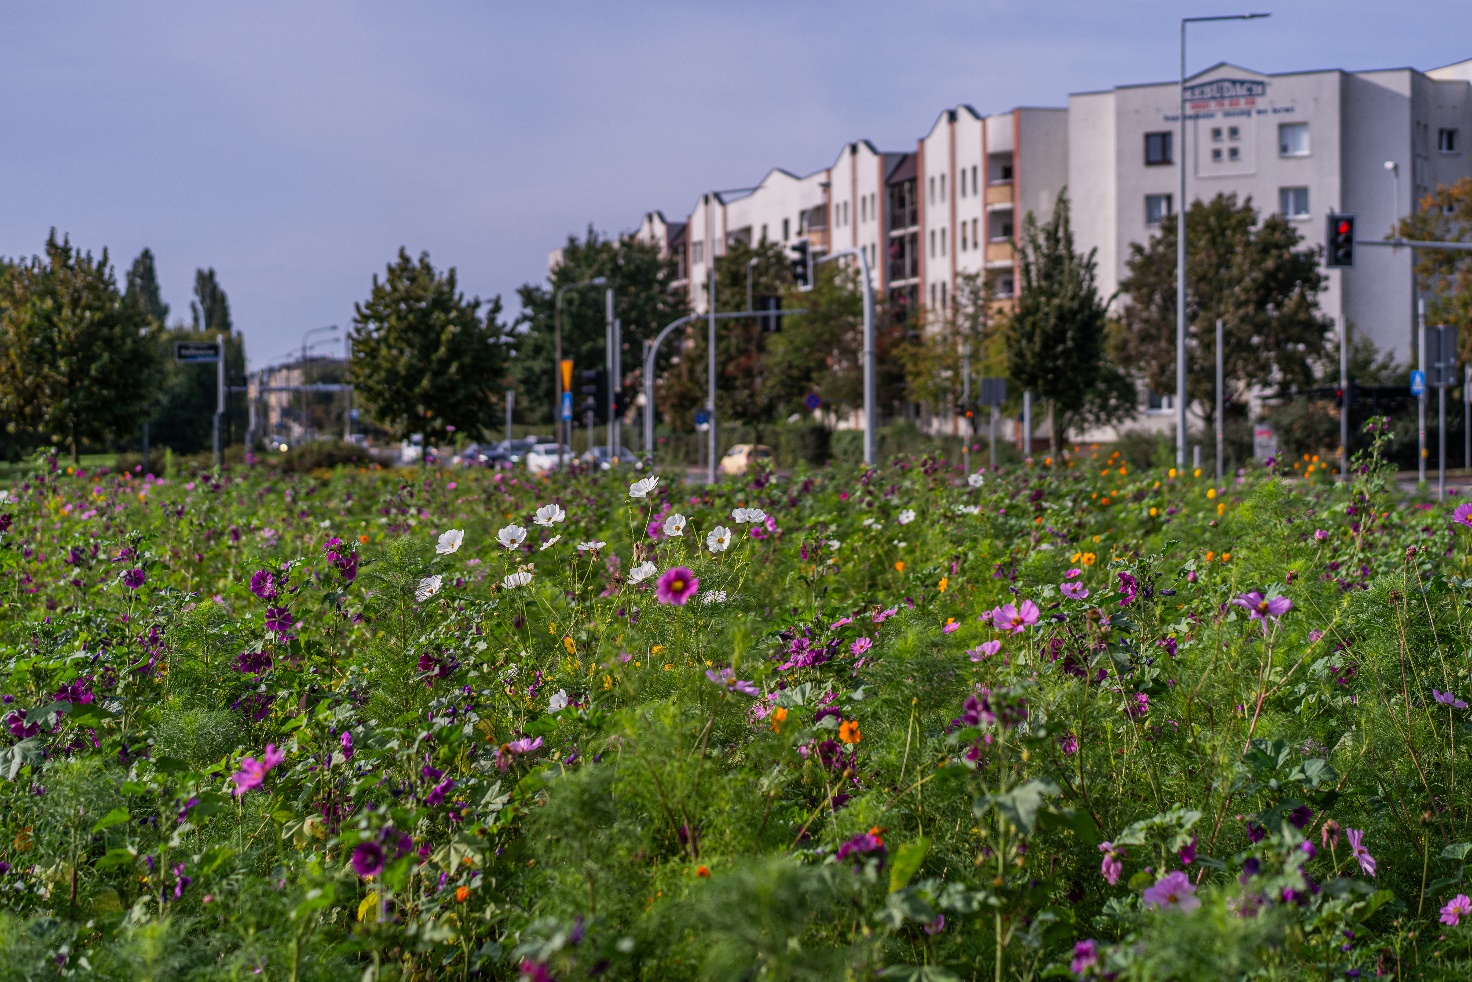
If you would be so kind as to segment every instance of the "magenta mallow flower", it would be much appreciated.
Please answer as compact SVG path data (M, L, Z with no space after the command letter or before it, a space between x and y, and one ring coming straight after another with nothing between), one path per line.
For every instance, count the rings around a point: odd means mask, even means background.
M367 878L380 874L384 867L384 852L378 843L370 841L357 844L352 853L352 865L360 877Z
M1292 601L1283 596L1265 597L1260 591L1250 591L1233 600L1232 603L1249 610L1251 620L1261 620L1265 634L1268 630L1271 622L1275 622L1292 608Z
M719 672L707 669L706 674L709 680L729 692L734 692L753 697L760 697L760 691L751 681L745 681L735 678L732 668L722 668Z
M979 662L998 653L1001 648L1001 642L998 640L991 640L982 643L968 650L968 654L972 662Z
M1458 926L1461 917L1472 915L1472 899L1465 894L1458 894L1440 909L1440 922L1449 926Z
M1195 895L1195 887L1184 872L1178 870L1170 873L1156 881L1154 885L1145 889L1141 898L1147 907L1171 908L1190 911L1200 906L1200 901Z
M264 755L260 761L248 756L243 759L240 770L233 775L231 779L237 786L233 793L237 797L262 784L267 773L284 760L284 752L277 751L273 743L266 747Z
M1096 942L1092 939L1086 939L1075 944L1070 970L1075 976L1082 977L1092 968L1098 964L1099 956Z
M278 639L286 640L294 622L288 608L272 606L266 610L265 626L268 631L277 635Z
M1370 877L1376 876L1376 860L1362 844L1363 830L1346 828L1344 831L1353 855L1358 861L1363 872Z
M659 602L663 604L683 605L699 591L699 580L691 570L682 566L672 568L662 575L657 584L656 594Z
M1472 528L1472 503L1465 503L1457 507L1453 514L1452 520L1457 523L1467 527Z
M1433 694L1435 701L1441 704L1449 706L1455 709L1463 709L1468 708L1468 703L1459 699L1450 691L1444 692L1439 691L1433 688Z
M340 741L343 755L346 760L350 760L353 756L355 752L352 735L350 731L345 731L341 734Z
M1082 583L1076 582L1064 582L1060 587L1060 592L1069 599L1076 600L1082 600L1087 598L1090 592Z
M994 628L1015 634L1023 632L1027 627L1037 622L1040 614L1038 606L1032 600L1024 600L1019 607L1009 603L993 609L988 616Z
M1098 848L1104 855L1101 865L1101 873L1103 877L1111 886L1116 885L1122 873L1123 869L1121 858L1125 853L1125 849L1115 847L1113 843L1107 841L1099 844Z
M124 572L122 576L122 581L124 585L130 589L138 589L144 585L147 576L141 567L134 567Z
M1328 532L1322 529L1316 529L1313 535L1316 542L1325 542L1328 538Z
M250 583L250 590L260 599L266 601L274 600L277 595L277 584L275 576L271 571L262 569L252 575Z

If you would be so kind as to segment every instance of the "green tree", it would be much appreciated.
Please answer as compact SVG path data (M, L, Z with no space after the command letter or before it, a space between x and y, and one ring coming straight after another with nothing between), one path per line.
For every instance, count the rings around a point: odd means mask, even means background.
M1419 292L1427 298L1428 324L1472 324L1472 252L1447 250L1417 250L1415 270ZM1450 185L1440 185L1422 198L1415 213L1402 219L1398 231L1403 238L1436 241L1472 241L1472 178L1465 177ZM1464 329L1460 337L1463 358L1472 352L1472 332Z
M1235 195L1218 195L1209 202L1194 201L1188 214L1187 309L1187 396L1208 427L1214 423L1215 373L1215 322L1220 317L1224 328L1224 371L1228 399L1237 404L1255 387L1313 384L1317 364L1337 364L1337 358L1326 358L1325 343L1332 324L1318 313L1318 293L1323 287L1318 248L1299 248L1301 235L1282 215L1271 214L1261 220L1249 197L1239 205ZM1146 245L1132 244L1122 291L1128 299L1123 311L1124 356L1157 393L1176 391L1176 216L1165 216L1158 234Z
M764 381L770 403L778 413L804 412L803 400L810 392L819 395L826 410L843 415L863 408L863 299L858 270L850 264L832 263L819 266L815 286L807 292L791 292L783 302L786 309L804 308L807 313L784 315L783 329L767 341L768 358ZM876 347L876 354L889 354L896 343L895 330L885 333L886 348Z
M928 405L939 415L950 416L964 391L963 369L968 360L965 354L968 348L973 400L980 396L977 379L984 375L989 352L1000 332L996 330L996 304L985 276L978 272L958 273L952 304L940 316L930 315L931 327L901 345L898 354L904 369L908 391L915 401Z
M191 302L192 328L197 331L219 331L229 334L233 329L227 294L218 282L214 268L206 270L197 269L195 280L195 300Z
M66 236L58 242L54 228L46 243L45 254L14 265L0 283L0 410L9 429L30 428L65 444L77 461L83 441L103 440L132 431L145 418L158 367L157 347L148 337L149 317L140 306L123 299L105 249L98 260L73 248Z
M625 384L634 384L639 373L643 339L652 339L666 324L688 312L683 292L672 290L678 268L672 259L661 259L655 246L627 237L609 240L590 227L582 241L570 236L563 249L561 262L549 275L547 284L525 284L517 290L523 309L516 323L511 365L519 394L518 405L532 421L551 421L555 387L554 364L554 307L557 290L603 275L615 292L615 315L620 319L623 343L622 362ZM591 287L566 291L562 305L562 356L573 361L576 371L605 366L605 300L603 288Z
M507 334L500 320L501 298L491 298L482 317L480 298L466 299L458 289L455 268L441 274L432 266L427 252L414 261L402 247L381 282L375 274L369 299L356 305L349 375L357 393L362 396L375 420L400 438L422 431L427 442L444 441L452 425L457 431L475 433L495 426L503 407L507 365Z
M1082 417L1097 392L1105 357L1106 313L1097 291L1095 250L1083 255L1075 251L1067 191L1060 191L1051 220L1040 226L1030 211L1023 220L1019 253L1020 291L1008 328L1008 373L1020 388L1034 392L1053 404L1051 442L1055 452L1063 447L1071 424Z
M155 258L149 248L144 248L130 266L126 279L125 298L143 311L159 331L166 326L170 306L163 302L155 265Z

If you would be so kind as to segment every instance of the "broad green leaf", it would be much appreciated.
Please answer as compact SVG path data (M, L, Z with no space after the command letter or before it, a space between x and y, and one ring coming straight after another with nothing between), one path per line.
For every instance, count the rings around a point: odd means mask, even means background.
M889 889L892 893L907 886L924 861L931 847L931 838L922 836L900 846L896 851L891 861L889 875Z
M100 819L92 828L92 832L96 833L127 821L130 816L128 810L122 807L118 807L113 809Z

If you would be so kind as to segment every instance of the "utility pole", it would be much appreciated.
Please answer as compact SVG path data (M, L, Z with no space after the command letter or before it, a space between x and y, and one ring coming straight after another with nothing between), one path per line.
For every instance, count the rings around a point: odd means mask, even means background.
M708 273L708 387L707 410L709 418L709 428L707 440L707 475L708 483L715 484L717 480L716 451L717 447L716 390L716 283L715 258L712 239L708 235L708 239L712 244Z
M1216 426L1215 430L1216 458L1216 476L1219 483L1223 480L1224 466L1224 352L1223 346L1224 327L1222 318L1218 318L1215 327L1216 397Z
M1418 416L1418 482L1423 485L1426 480L1426 463L1428 454L1426 426L1426 405L1427 401L1423 383L1422 392L1417 396ZM1425 322L1425 299L1418 299L1417 332L1418 367L1425 378L1430 379L1427 370L1427 356Z
M224 333L217 333L217 340L219 351L219 356L217 360L217 407L214 415L213 438L213 448L214 460L216 468L223 468L223 453L221 443L221 429L225 408L225 362L226 350Z
M618 333L617 320L614 315L614 292L612 288L608 288L605 293L605 366L606 382L605 389L607 420L607 450L610 464L614 458L615 434L617 423L614 412L616 387L618 375Z
M1032 453L1032 398L1030 390L1025 390L1023 394L1023 456L1028 459Z
M1349 452L1348 448L1350 404L1348 318L1342 318L1339 326L1340 346L1341 423L1340 427L1341 443L1340 458L1341 480L1347 480Z
M969 474L970 470L969 458L972 435L974 412L970 403L970 347L969 340L964 340L962 348L962 402L966 412L964 420L966 429L964 436L963 453L963 470Z

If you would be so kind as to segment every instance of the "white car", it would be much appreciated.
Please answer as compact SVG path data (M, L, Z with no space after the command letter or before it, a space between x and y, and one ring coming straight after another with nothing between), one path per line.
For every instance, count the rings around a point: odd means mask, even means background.
M528 471L533 474L538 474L557 469L559 465L559 445L555 443L540 443L531 447L525 458ZM564 460L569 461L575 459L571 449L563 445L561 451Z

